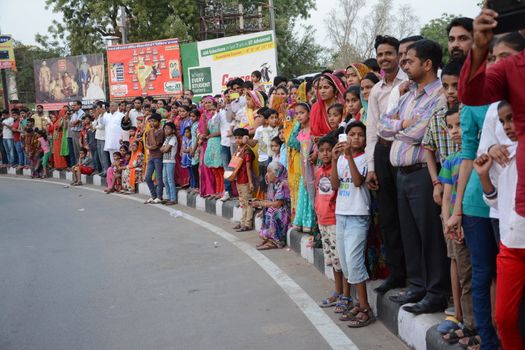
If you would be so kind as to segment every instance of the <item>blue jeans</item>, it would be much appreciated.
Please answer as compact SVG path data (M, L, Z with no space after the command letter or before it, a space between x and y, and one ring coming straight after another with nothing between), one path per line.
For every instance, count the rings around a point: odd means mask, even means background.
M365 251L368 231L370 224L370 216L358 215L336 215L336 247L339 254L340 263L344 275L350 284L355 284L363 282L369 279L365 263Z
M96 142L96 147L98 158L100 162L102 168L101 172L105 174L110 164L108 153L105 150L104 152L105 140L101 140L97 139Z
M145 181L147 184L152 198L155 199L157 198L162 199L163 189L163 181L162 177L163 167L162 158L149 158L147 164L147 168L145 177ZM155 171L157 182L157 187L155 188L152 177L154 171Z
M177 192L174 177L175 167L175 163L163 163L163 167L162 176L164 184L166 191L166 199L172 201L177 201Z
M24 149L22 141L15 141L14 144L18 159L18 165L22 166L25 165L25 156Z
M5 138L1 141L3 141L3 145L6 153L7 153L7 164L13 165L14 163L15 154L14 140L12 139L5 139Z
M462 224L466 244L471 254L472 272L472 297L476 327L481 338L481 349L486 350L498 349L498 339L492 323L490 290L492 282L496 275L496 260L497 248L495 242L494 235L490 219L465 215L463 215Z
M225 146L221 145L221 156L223 168L226 169L231 159L231 149L229 146ZM225 187L225 191L231 194L232 190L231 181L225 179L224 182Z

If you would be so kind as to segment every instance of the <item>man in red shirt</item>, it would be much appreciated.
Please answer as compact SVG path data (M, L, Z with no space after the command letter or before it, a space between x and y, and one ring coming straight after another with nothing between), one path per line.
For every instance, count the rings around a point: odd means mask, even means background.
M525 84L525 50L514 56L509 57L494 65L487 71L486 66L489 47L494 35L493 30L497 25L498 13L486 7L474 21L474 43L461 72L458 95L461 102L467 105L484 105L501 100L506 100L510 102L513 111L516 130L518 137L518 147L516 155L516 160L518 175L518 181L516 191L516 212L525 217L525 102ZM520 32L525 36L525 29Z

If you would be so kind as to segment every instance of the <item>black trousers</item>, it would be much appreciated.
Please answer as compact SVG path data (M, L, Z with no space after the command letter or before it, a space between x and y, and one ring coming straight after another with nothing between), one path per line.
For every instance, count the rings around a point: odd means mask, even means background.
M379 183L378 197L379 215L379 223L382 237L385 249L385 258L387 266L390 272L390 277L396 280L404 281L406 277L406 273L404 253L402 245L398 211L396 179L397 177L397 169L391 165L389 156L390 154L390 147L377 143L374 152L374 162L376 175Z
M398 169L397 183L398 195L398 206L402 239L406 261L408 285L411 290L417 293L426 294L425 298L436 300L442 300L450 295L450 262L448 258L443 233L439 207L434 203L432 195L434 188L427 168L423 168L410 173L405 173Z

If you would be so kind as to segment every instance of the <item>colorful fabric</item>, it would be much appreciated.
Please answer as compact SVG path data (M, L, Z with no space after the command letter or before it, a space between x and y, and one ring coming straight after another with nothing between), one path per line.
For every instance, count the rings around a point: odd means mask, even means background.
M312 233L316 226L316 217L314 209L313 203L310 199L308 192L305 186L303 177L301 175L299 186L299 190L295 213L294 224L300 231L307 233Z
M437 152L440 160L440 164L443 164L446 158L451 154L458 151L459 147L453 143L446 124L445 114L448 108L444 107L437 111L430 120L422 141L423 147L431 151Z
M191 167L192 163L192 158L189 153L189 151L187 152L183 152L183 154L181 158L182 168L187 168ZM190 149L192 146L192 140L191 138L183 137L182 148L185 149Z
M263 213L262 227L259 234L261 238L270 240L279 246L284 245L288 228L290 224L290 218L291 214L290 207L290 192L287 181L287 173L286 168L279 163L275 162L270 167L276 167L276 178L272 183L268 183L268 187L267 200L272 202L276 201L280 201L284 204L278 208L271 207L269 208L264 208Z
M208 139L207 146L204 158L204 162L207 167L215 168L222 167L220 136L216 136ZM214 123L211 119L208 122L208 128L209 134L216 133L220 131L219 127L219 123Z
M447 157L443 163L438 178L441 183L452 186L451 201L451 212L452 212L456 201L457 191L457 187L459 175L459 171L462 160L460 152L456 152Z
M372 72L372 71L369 67L362 63L358 62L354 63L353 63L348 66L347 69L348 71L348 68L352 68L356 73L360 80L362 80L367 73Z

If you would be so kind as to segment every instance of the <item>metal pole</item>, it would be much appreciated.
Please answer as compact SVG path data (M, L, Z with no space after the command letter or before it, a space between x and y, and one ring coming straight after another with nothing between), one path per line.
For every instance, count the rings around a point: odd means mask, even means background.
M270 21L270 23L272 32L273 30L274 42L276 43L276 47L278 45L277 40L275 24L275 12L273 0L269 0ZM278 74L279 70L278 55L276 55L276 65L277 65L276 69L277 73L275 74ZM277 47L276 50L277 52Z
M4 108L5 109L9 109L9 105L8 90L6 75L6 70L4 69L0 69L1 73L1 78L3 94Z
M121 33L122 37L121 38L121 42L122 44L126 44L127 42L127 18L125 8L125 6L120 6L120 10L121 28Z

